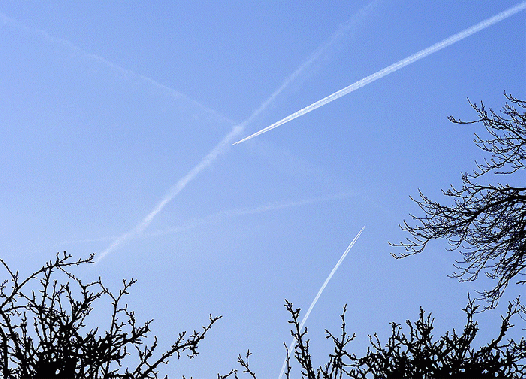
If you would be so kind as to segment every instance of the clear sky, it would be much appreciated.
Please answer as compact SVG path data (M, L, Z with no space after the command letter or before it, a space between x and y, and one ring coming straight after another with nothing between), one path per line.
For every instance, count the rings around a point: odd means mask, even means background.
M516 5L519 1L305 1L210 1L184 2L74 2L6 1L0 7L0 145L1 177L0 236L1 256L15 269L27 274L63 249L80 258L96 251L101 261L81 274L87 278L100 276L117 290L122 278L138 278L128 300L140 320L155 319L153 330L165 348L180 331L202 327L210 314L224 316L203 342L198 359L173 361L162 372L171 376L212 377L235 366L237 354L252 350L251 365L260 378L277 378L285 355L283 343L290 343L284 298L305 311L345 249L364 225L365 230L331 280L307 321L316 366L324 362L331 347L323 337L325 328L338 332L341 308L348 303L348 329L358 335L350 347L361 353L368 346L368 335L377 331L382 342L387 339L391 322L417 318L420 305L434 314L438 331L463 327L467 293L486 288L485 282L461 283L447 277L459 256L445 251L443 242L431 244L425 254L396 261L389 254L402 252L387 245L407 237L397 225L419 210L408 198L420 189L434 199L441 199L440 189L460 182L461 172L470 171L483 156L472 142L474 131L482 132L482 126L456 126L447 121L449 114L467 120L476 117L466 98L499 109L504 103L503 91L526 99L526 11L522 11L263 135L238 145L231 144L367 76ZM493 335L503 307L479 317ZM520 291L511 287L509 297Z

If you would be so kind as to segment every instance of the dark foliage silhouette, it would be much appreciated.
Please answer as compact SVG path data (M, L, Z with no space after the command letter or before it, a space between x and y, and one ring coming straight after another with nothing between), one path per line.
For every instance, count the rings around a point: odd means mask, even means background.
M1 343L0 366L3 378L157 378L159 365L167 363L170 357L180 357L183 352L191 358L198 354L197 347L211 327L220 317L210 317L210 323L200 331L195 331L189 335L185 332L180 332L170 349L160 354L157 353L158 342L155 336L151 345L146 344L152 320L138 325L134 314L122 300L136 280L123 280L122 289L117 293L112 292L99 280L86 284L72 273L72 268L93 262L93 255L86 259L71 260L71 255L65 253L56 255L56 259L48 262L40 269L24 279L19 278L18 272L13 272L4 260L0 260L9 277L2 282L0 289L0 333ZM109 328L103 331L97 327L88 329L86 322L96 302L105 300L110 303ZM123 368L125 360L131 357L134 366Z
M450 250L460 252L463 258L455 266L457 270L453 275L461 280L475 280L481 272L496 281L494 287L481 293L482 298L487 301L487 307L494 307L512 279L517 277L517 284L525 284L526 280L518 278L525 274L526 262L526 187L506 184L491 184L496 175L524 174L526 159L526 102L505 94L508 101L500 114L491 109L487 111L483 103L479 105L470 103L478 115L478 120L466 122L450 117L450 121L459 124L482 123L490 136L485 139L475 134L475 144L491 156L478 165L473 173L462 175L462 187L458 189L452 186L442 193L453 201L446 205L431 200L420 191L420 199L413 199L424 212L424 216L411 216L417 225L411 225L404 221L402 228L412 234L408 241L397 245L405 247L406 253L394 256L398 258L422 252L431 240L446 238L450 245Z
M294 357L300 368L302 378L313 379L339 379L344 378L363 379L367 378L382 379L400 379L404 378L425 379L454 378L460 379L483 378L499 378L518 379L526 376L526 341L523 337L518 343L512 339L506 340L506 333L514 326L511 322L512 317L522 312L522 308L518 301L510 302L507 311L502 320L497 336L484 346L476 348L473 342L479 330L478 324L473 318L479 307L469 298L468 305L463 310L468 318L461 333L457 333L454 329L437 338L433 336L433 318L422 309L416 322L406 321L408 331L404 333L402 325L394 322L391 323L392 332L386 343L382 344L376 334L370 337L370 345L364 357L358 357L349 350L348 344L354 340L355 335L349 335L346 330L345 313L348 306L345 306L341 315L341 332L337 336L326 330L326 337L334 346L334 350L329 356L328 362L318 368L313 367L306 327L300 331L299 309L294 309L290 302L286 301L286 307L290 314L292 327L291 334L297 342L294 348ZM249 367L248 361L249 351L246 358L239 356L239 360L245 372L255 379L256 375ZM288 359L285 374L287 379L291 377L292 367Z
M437 339L433 339L433 320L430 313L426 316L424 311L421 307L419 319L415 322L406 321L409 330L407 334L402 333L402 325L392 322L392 333L386 344L382 346L376 334L370 338L371 345L366 356L361 358L354 358L348 374L354 378L365 378L371 373L373 378L465 378L523 378L526 373L526 342L523 338L518 342L503 339L512 325L510 319L522 310L518 301L509 304L506 315L502 317L500 331L497 336L484 346L477 349L472 344L479 330L478 324L472 319L478 308L473 301L469 300L467 307L463 309L467 317L467 321L461 334L454 330L445 334Z

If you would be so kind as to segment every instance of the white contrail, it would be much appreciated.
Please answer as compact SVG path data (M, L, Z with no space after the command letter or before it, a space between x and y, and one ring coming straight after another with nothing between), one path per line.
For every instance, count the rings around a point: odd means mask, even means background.
M140 236L148 238L178 233L206 225L217 223L229 218L240 217L247 215L252 215L281 210L292 207L299 207L318 203L345 199L353 196L357 196L357 192L350 191L317 197L277 202L251 207L237 208L220 211L206 216L187 220L180 225L160 230L144 233ZM120 236L107 236L105 237L80 239L76 240L65 240L55 246L63 246L69 244L75 244L101 242L114 241Z
M306 114L333 101L373 82L419 60L459 41L507 18L525 9L526 9L526 1L515 6L456 34L412 55L358 81L318 101L294 113L271 125L245 138L234 143L234 145L241 143L289 122L294 119Z
M175 233L205 225L216 223L222 221L226 218L239 217L247 215L251 215L258 214L285 209L291 207L298 207L323 202L344 199L357 195L353 192L347 192L312 198L272 203L255 207L250 207L231 209L222 211L203 217L189 220L182 225L162 230L155 231L143 234L144 237L153 237Z
M182 93L175 90L150 78L119 66L98 55L89 53L67 40L51 36L50 34L43 30L28 27L14 19L11 18L0 12L0 25L2 24L22 31L32 35L36 35L45 41L52 44L60 45L86 58L94 61L106 66L122 75L124 77L136 77L150 85L165 92L174 99L184 99L197 106L207 114L212 114L217 118L233 124L235 123L215 111L206 107ZM97 263L124 242L143 231L151 222L156 215L186 186L188 182L195 178L199 172L210 165L230 144L235 137L243 131L243 125L237 125L216 145L212 151L203 158L201 162L175 184L157 206L133 229L115 239L114 242L95 259L95 263Z
M234 127L230 133L226 135L220 143L214 147L211 152L206 155L191 171L182 178L173 186L172 186L167 194L157 205L136 227L119 237L105 250L95 259L95 263L97 263L123 243L139 234L147 228L159 212L178 194L185 188L188 183L192 180L204 169L212 164L220 154L224 152L234 138L243 131L244 125L239 125Z
M344 35L343 31L347 31L353 23L361 19L376 1L374 1L360 10L344 27L339 29L323 46L315 51L308 60L304 63L288 77L285 80L281 86L265 101L243 122L233 127L229 134L223 138L219 144L196 166L185 176L181 179L170 189L168 193L150 213L134 228L119 237L105 250L95 259L95 263L99 262L106 256L122 244L145 230L153 220L156 215L192 180L204 169L212 164L216 160L217 156L226 151L232 141L238 134L242 133L247 124L251 123L258 115L266 109L285 88L303 72L316 60L321 56L324 51L338 41Z
M223 115L212 109L207 107L186 95L151 78L120 66L100 56L86 51L67 40L53 36L44 30L30 27L0 12L0 25L5 25L31 35L35 35L50 44L59 45L71 51L80 56L98 63L109 68L123 77L127 79L136 78L145 82L149 85L160 90L169 96L176 100L183 99L189 102L202 110L206 114L231 124L235 123Z
M347 255L358 239L365 228L365 225L358 233L349 245L322 285L307 311L299 326L300 331L301 331L311 312L321 295L330 280ZM280 374L278 379L281 379L283 375L287 365L287 361L291 354L294 349L296 342L296 338L293 339L287 350L287 356L282 366Z

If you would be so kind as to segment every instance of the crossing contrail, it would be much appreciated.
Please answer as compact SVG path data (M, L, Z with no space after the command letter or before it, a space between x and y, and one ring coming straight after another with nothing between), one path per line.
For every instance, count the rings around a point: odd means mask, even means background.
M299 207L318 203L344 199L358 195L354 192L345 192L318 197L272 203L254 207L238 208L221 211L204 217L191 219L179 226L173 227L167 229L155 231L143 234L144 237L153 237L180 232L186 230L223 221L228 218L265 213L267 212L276 211L292 207Z
M365 228L365 225L358 233L352 241L344 252L339 260L334 267L329 275L326 279L312 302L300 324L299 329L301 331L311 312L321 295L330 280L347 255L358 239ZM296 343L296 338L293 339L287 350L287 356L282 366L280 374L278 379L281 379L283 375L286 368L288 358L289 358L293 350Z
M269 131L293 120L348 94L377 80L434 53L501 21L525 9L526 9L526 2L523 2L456 34L410 56L393 64L354 83L302 109L259 131L249 136L234 143L234 145L238 144L253 138Z
M117 238L112 244L96 257L95 263L97 263L124 243L141 233L148 227L158 213L180 193L186 186L191 181L202 171L213 163L219 155L225 152L235 138L244 131L245 127L249 124L273 102L279 94L289 86L295 79L312 65L312 63L319 59L326 50L333 45L338 42L341 37L350 31L351 27L356 23L361 20L377 1L377 0L371 2L359 11L342 27L337 30L328 41L314 52L302 65L286 78L279 88L275 91L244 121L233 128L191 171L177 182L151 212L134 228Z
M352 191L347 191L323 196L278 202L268 203L268 204L251 207L237 208L219 211L219 212L202 217L189 219L177 226L159 230L143 233L140 237L145 238L149 238L178 233L203 226L218 223L230 218L239 217L281 210L292 207L298 207L320 203L345 199L360 195L356 192ZM65 240L55 245L62 246L69 244L76 244L100 242L115 241L120 236L108 236L104 237L79 239L75 240Z

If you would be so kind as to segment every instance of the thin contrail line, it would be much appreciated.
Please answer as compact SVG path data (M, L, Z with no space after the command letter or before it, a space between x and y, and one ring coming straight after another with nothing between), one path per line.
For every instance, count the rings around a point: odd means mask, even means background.
M238 217L276 211L292 207L297 207L324 202L345 199L357 194L353 192L347 192L345 193L332 194L326 196L281 202L276 202L254 207L236 208L222 211L203 217L189 220L182 225L161 230L150 232L143 235L145 237L152 237L174 233L222 221L226 218Z
M347 255L358 239L365 228L365 225L358 233L352 241L344 252L339 260L334 267L329 275L326 279L312 302L300 324L299 329L301 331L311 312L321 295L330 280ZM280 374L278 379L281 379L283 375L286 368L288 358L289 358L293 350L296 343L296 338L293 339L287 350L287 356L282 366Z
M526 9L526 1L515 6L477 24L435 44L412 55L358 81L306 107L261 130L249 136L234 143L234 145L241 143L267 132L288 122L327 104L373 82L419 60L457 42L509 17L525 9Z
M325 202L347 199L358 194L353 191L345 192L316 197L269 203L262 205L250 207L228 209L221 211L202 217L189 219L185 221L180 225L171 227L142 234L141 237L148 238L172 234L182 232L202 226L220 222L226 219L282 210L287 208L298 207ZM64 241L56 246L62 246L68 244L74 244L100 242L115 241L120 236L108 236L98 238L71 240Z
M247 124L251 123L254 119L268 107L283 90L315 61L319 58L326 49L336 43L342 35L342 27L331 38L328 42L318 49L296 70L288 77L285 80L281 86L251 114L249 118L234 127L208 155L186 175L182 178L170 189L168 193L148 215L134 228L119 237L95 259L95 263L99 262L106 256L122 244L132 238L146 229L158 213L204 169L212 164L215 159L229 147L232 141L237 135L242 133ZM375 1L360 10L351 20L356 22L365 15L365 13ZM347 24L352 25L352 22Z
M30 27L0 12L0 22L12 28L22 31L31 35L35 35L42 39L48 43L58 45L70 50L82 57L92 60L113 70L126 78L137 78L158 89L164 92L174 99L184 99L201 109L204 113L213 115L214 117L231 124L235 124L235 122L214 110L205 106L187 95L174 89L151 78L120 66L112 62L101 56L86 51L71 42L67 40L50 35L47 31Z

